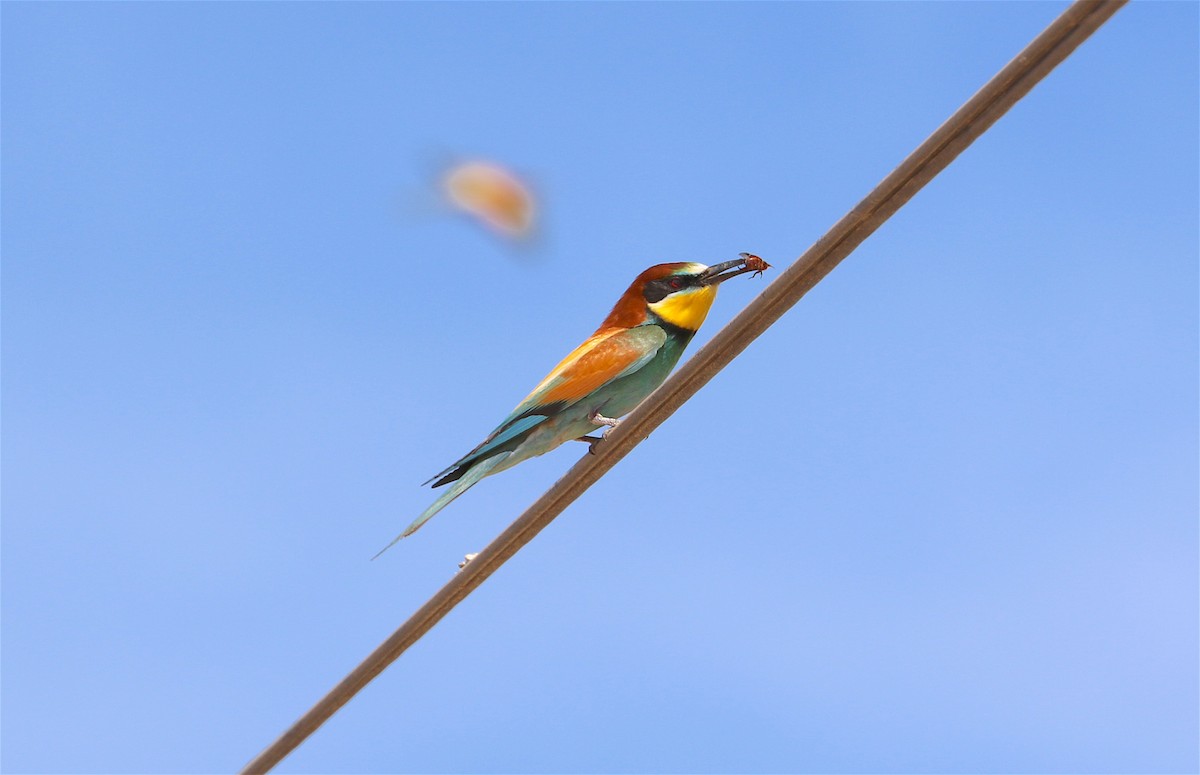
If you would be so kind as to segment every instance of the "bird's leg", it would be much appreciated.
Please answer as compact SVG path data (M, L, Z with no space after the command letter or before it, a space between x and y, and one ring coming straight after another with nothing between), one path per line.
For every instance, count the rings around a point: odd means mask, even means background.
M589 420L599 426L607 426L601 437L595 437L586 435L572 440L583 442L589 444L589 453L594 455L596 444L607 437L608 433L620 423L620 420L601 415L598 410L594 410L588 416Z
M612 429L616 427L620 424L620 420L601 415L598 410L595 410L588 415L589 420L598 425L608 426L603 433L601 438L605 438L610 433Z

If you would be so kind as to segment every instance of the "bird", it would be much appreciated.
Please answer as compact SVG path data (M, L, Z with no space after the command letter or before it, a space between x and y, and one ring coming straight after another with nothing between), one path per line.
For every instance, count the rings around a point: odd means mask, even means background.
M479 445L424 483L450 487L375 557L416 531L461 494L485 477L555 449L566 441L579 440L593 446L619 424L618 418L632 410L665 380L704 321L715 300L720 283L751 270L759 274L769 265L753 254L743 253L741 258L708 266L693 261L655 264L638 275L594 333L565 357ZM599 428L605 429L600 439L588 434Z

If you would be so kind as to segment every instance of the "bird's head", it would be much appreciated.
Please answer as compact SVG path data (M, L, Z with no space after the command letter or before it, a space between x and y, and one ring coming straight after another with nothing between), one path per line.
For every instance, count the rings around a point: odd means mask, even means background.
M716 297L718 285L723 281L753 269L745 267L745 259L724 262L711 266L688 262L658 264L642 272L625 292L601 327L632 327L654 319L690 332L697 331L705 319Z

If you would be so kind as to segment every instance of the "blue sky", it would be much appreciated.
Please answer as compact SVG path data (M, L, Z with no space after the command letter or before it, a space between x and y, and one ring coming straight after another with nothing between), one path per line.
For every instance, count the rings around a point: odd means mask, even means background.
M723 261L749 250L786 266L1064 8L1062 3L528 4L6 3L3 13L3 769L7 772L212 772L238 769L328 690L585 451L576 444L485 481L376 563L368 560L434 497L418 483L475 445L567 351L591 332L637 272L660 261ZM754 345L283 764L280 772L1173 772L1198 770L1198 655L1198 5L1136 2L1120 13ZM544 202L545 226L535 251L515 252L422 195L439 161L465 154L493 158L527 174ZM765 286L749 279L726 283L698 345Z

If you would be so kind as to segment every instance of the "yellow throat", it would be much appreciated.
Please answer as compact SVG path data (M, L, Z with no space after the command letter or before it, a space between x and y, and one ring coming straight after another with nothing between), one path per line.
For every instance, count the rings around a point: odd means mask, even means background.
M704 321L716 297L717 289L716 285L707 285L693 288L672 294L659 301L647 305L650 310L662 320L672 325L691 331L697 331Z

